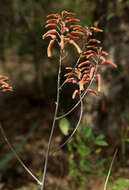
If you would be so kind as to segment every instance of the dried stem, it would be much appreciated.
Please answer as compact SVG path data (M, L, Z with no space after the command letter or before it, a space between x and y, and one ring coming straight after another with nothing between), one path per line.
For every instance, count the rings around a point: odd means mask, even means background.
M57 88L57 92L56 105L55 112L53 120L53 122L50 135L48 145L47 151L45 157L44 169L43 174L42 181L41 190L44 190L45 185L46 175L47 170L48 162L50 152L51 142L52 144L52 139L55 127L56 118L58 110L59 105L60 91L60 87L59 89L60 85L60 77L61 71L62 59L62 55L63 53L61 49L60 52L60 57L59 64L58 75Z

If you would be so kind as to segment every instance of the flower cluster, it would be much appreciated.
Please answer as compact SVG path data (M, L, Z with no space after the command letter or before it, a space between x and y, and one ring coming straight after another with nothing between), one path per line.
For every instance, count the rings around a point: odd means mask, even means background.
M102 30L94 27L84 27L83 32L83 50L81 55L80 56L80 61L78 65L74 68L70 67L65 68L72 71L64 75L67 76L67 82L74 83L72 84L77 84L79 88L74 91L72 98L74 99L79 92L81 93L85 89L87 89L87 92L93 93L96 95L97 95L99 94L97 93L102 91L101 82L101 76L102 75L98 74L97 69L98 66L106 64L110 64L116 68L117 66L117 65L110 61L106 61L105 57L104 56L109 54L107 52L103 51L99 44L101 43L100 41L94 38L93 37L95 32L102 32ZM98 92L94 90L88 88L90 85L91 81L96 80L97 78L98 84Z
M0 75L0 86L1 84L0 88L2 92L11 92L12 90L12 86L11 86L7 83L8 77L6 76Z
M49 30L43 35L43 39L47 37L50 37L51 39L49 43L47 53L48 53L48 57L52 57L51 49L56 40L57 41L61 49L63 52L67 43L72 44L76 49L79 54L79 60L73 68L71 67L66 67L66 69L70 71L64 75L67 77L66 82L72 83L77 85L78 86L76 90L74 92L72 98L74 99L78 93L83 93L81 92L87 89L87 92L90 92L95 94L96 95L98 94L97 91L90 89L89 88L92 81L97 79L98 83L98 92L102 92L101 83L101 75L99 74L97 69L99 65L109 64L116 68L118 66L112 62L105 59L105 56L109 54L108 53L104 51L100 45L101 42L97 39L95 38L95 34L99 32L103 32L104 31L100 29L95 27L86 27L88 26L83 27L79 24L75 23L81 21L77 18L75 18L75 13L66 11L65 10L60 13L52 14L51 14L47 16L48 20L45 26L47 28L53 28ZM80 43L78 43L77 44L77 40L80 40ZM78 46L80 44L82 47Z
M50 28L42 37L43 39L47 37L50 37L51 39L49 43L47 51L48 57L50 57L52 56L51 49L55 42L56 40L63 51L64 49L66 44L68 43L74 46L79 54L83 52L82 51L78 44L77 45L76 40L79 40L82 35L83 37L83 31L81 26L77 24L76 23L80 21L80 20L74 17L76 13L68 12L64 10L64 11L61 12L61 14L57 13L55 14L51 14L47 16L48 20L46 22L45 28Z

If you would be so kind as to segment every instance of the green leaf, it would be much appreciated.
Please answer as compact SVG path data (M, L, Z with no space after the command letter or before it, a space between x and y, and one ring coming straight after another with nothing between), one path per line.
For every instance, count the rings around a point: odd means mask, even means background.
M127 179L121 178L117 180L116 183L116 184L124 186L129 186L129 180Z
M68 135L68 134L70 127L70 123L66 118L62 118L59 122L59 127L63 135Z
M102 158L104 159L100 159L98 162L97 160L96 167L100 167L105 163L106 159Z
M97 140L101 140L105 138L105 135L103 134L101 134L97 136L96 139Z
M95 171L94 164L90 163L92 162L85 161L85 167L83 167L83 170L86 172L92 173L92 175Z
M113 19L114 13L109 13L106 18L108 20L110 20L112 17Z
M92 129L91 128L87 128L86 135L85 137L88 138L90 137L92 133Z
M128 143L129 143L129 139L128 137L125 141Z
M92 151L90 148L90 147L83 145L79 146L78 145L78 150L77 150L79 154L82 159L87 157Z
M73 144L73 139L71 139L71 140L67 145L68 151L71 152L72 152L74 147Z
M108 143L106 141L102 140L99 140L95 141L95 144L101 146L108 146Z
M127 186L128 188L129 186L129 180L128 179L120 178L119 179L115 181L114 186L115 186L114 190L125 190Z

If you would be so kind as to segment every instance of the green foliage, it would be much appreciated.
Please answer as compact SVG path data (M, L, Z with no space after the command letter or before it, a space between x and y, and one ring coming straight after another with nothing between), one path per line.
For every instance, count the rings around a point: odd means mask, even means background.
M119 126L119 122L118 125L118 132L120 136L121 140L121 152L123 164L125 164L127 151L127 146L129 143L129 136L128 138L129 128L128 124L129 122L129 115L127 114L121 114L120 119L122 123L123 121L123 124L120 128Z
M126 5L129 6L129 0L126 0Z
M87 177L86 179L86 174L90 174L105 175L105 171L103 171L103 167L105 163L106 159L102 158L99 157L101 151L102 153L102 148L106 146L108 146L108 144L105 140L105 135L103 134L101 134L97 136L94 133L92 128L87 126L88 125L84 122L83 124L79 126L78 131L67 146L70 155L69 164L69 175L71 179L73 187L74 189L75 185L81 186L81 189L85 189L86 187ZM61 125L65 128L66 132L67 133L71 131L72 129L70 126L69 121L65 118L66 119L61 121L62 124ZM64 131L62 131L62 132L65 136Z
M113 183L112 185L112 182L109 186L109 190L128 190L129 184L129 179L121 178L116 179Z

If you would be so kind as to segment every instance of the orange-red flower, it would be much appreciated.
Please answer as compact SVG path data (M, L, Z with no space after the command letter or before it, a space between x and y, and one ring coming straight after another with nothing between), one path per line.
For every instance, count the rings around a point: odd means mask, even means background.
M52 56L51 49L55 41L56 40L51 40L49 43L48 47L47 52L48 57L51 57Z
M107 64L111 65L116 68L117 68L117 65L114 63L110 61L105 61L101 64Z
M98 92L101 92L102 91L101 84L101 75L99 74L96 75L98 82Z
M79 54L83 53L82 52L82 51L78 44L73 40L69 40L69 43L73 45L76 49Z

